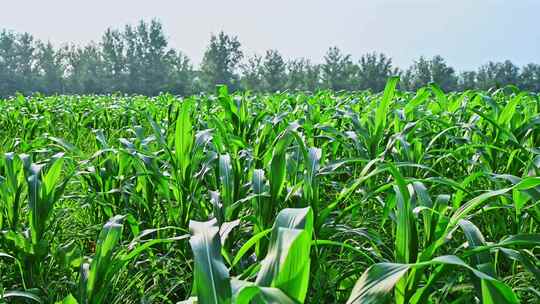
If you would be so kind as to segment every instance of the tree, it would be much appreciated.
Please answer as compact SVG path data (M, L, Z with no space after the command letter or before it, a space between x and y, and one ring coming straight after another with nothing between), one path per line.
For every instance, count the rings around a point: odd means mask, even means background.
M422 56L419 59L414 61L413 65L408 68L403 79L406 84L407 89L412 90L416 90L421 87L424 86L432 81L431 77L430 64L429 60L428 60Z
M168 47L168 42L161 23L155 19L147 23L141 20L136 26L126 25L123 31L108 29L102 38L101 46L104 78L108 80L111 84L104 90L109 91L120 91L150 95L155 95L165 91L183 95L192 93L194 88L194 72L188 58L183 54Z
M304 80L305 89L312 92L316 91L321 89L321 73L322 75L321 69L322 71L321 65L317 64L312 64L308 61L306 65L305 66L305 82Z
M311 64L309 60L301 58L289 62L287 67L288 69L288 74L286 87L290 90L311 91L315 91L320 88L320 66Z
M355 78L358 68L351 60L351 56L342 54L339 48L335 47L330 47L324 58L324 63L322 66L322 80L325 87L334 90L350 90L355 88Z
M453 68L447 65L444 59L441 56L437 55L431 59L427 59L422 56L417 60L413 64L407 71L404 78L407 88L411 90L415 90L432 82L437 83L443 90L447 91L456 90L458 79Z
M523 67L522 71L519 77L519 84L522 89L532 91L540 92L540 65L538 64L530 63Z
M0 34L0 96L6 96L14 92L18 84L17 82L15 69L16 63L16 56L14 51L16 42L16 38L15 34L3 30Z
M63 63L64 56L60 50L55 50L53 46L50 42L45 43L39 43L37 50L37 67L40 79L38 88L42 93L50 95L51 94L58 94L64 92L64 75L65 67Z
M264 89L262 85L263 81L262 78L262 57L255 54L254 56L249 58L246 62L240 65L242 73L241 80L242 88L248 90L257 92L259 91L263 91Z
M240 49L241 45L237 38L228 35L221 31L217 36L215 35L211 35L210 43L204 54L201 66L201 74L202 80L206 87L206 91L213 91L216 85L221 84L227 85L231 91L237 90L239 87L239 77L236 71L243 57L243 53Z
M19 35L18 43L16 45L17 62L17 66L16 71L19 76L19 80L21 83L21 92L28 94L31 92L36 91L37 87L35 83L37 77L35 69L35 59L36 43L31 35L27 33Z
M4 30L0 32L0 96L12 95L18 92L27 95L38 91L47 94L63 93L82 94L121 92L154 95L165 92L181 95L193 94L202 91L213 92L217 84L226 84L231 91L243 89L259 92L285 90L315 91L323 88L337 90L371 89L375 91L383 91L388 77L397 74L401 76L400 89L415 90L434 81L445 91L496 88L513 84L525 90L540 91L540 65L531 63L521 69L508 60L501 62L489 62L475 71L465 71L458 75L440 55L431 58L419 57L405 72L393 67L391 58L379 53L364 54L355 65L350 54L345 54L337 47L328 48L323 64L312 64L307 58L288 61L276 50L268 50L263 57L255 55L242 63L243 53L238 38L221 32L216 35L212 35L199 69L194 69L188 57L168 46L168 42L161 23L155 19L149 22L141 21L135 25L127 25L121 30L107 29L98 43L90 43L84 46L65 46L57 49L50 43L40 42L27 33L20 34Z
M502 62L489 62L479 68L477 76L477 83L479 88L483 89L498 88L503 87L507 85L513 84L517 84L519 79L519 68L510 61L508 60Z
M287 67L285 62L283 58L279 52L275 50L270 50L266 52L264 60L262 64L262 78L264 85L265 90L269 92L273 92L284 89L287 79Z
M180 52L176 52L173 54L169 54L170 66L170 72L168 84L165 90L174 94L185 96L195 93L194 80L194 73L193 68L188 57Z
M100 43L104 67L104 76L103 80L105 83L105 89L107 92L122 91L126 89L126 60L125 49L126 47L121 32L117 30L107 29L102 38L101 45Z
M455 71L452 67L448 66L445 60L441 56L437 55L431 59L430 65L431 73L431 77L432 81L438 84L443 90L448 91L452 91L457 89L457 85L458 79L456 75Z
M387 80L390 76L395 75L398 71L392 69L392 60L384 54L370 53L364 55L360 58L358 72L358 83L359 89L365 90L366 89L370 89L378 92L384 90Z
M106 68L103 59L102 53L98 45L92 43L84 47L75 47L77 46L66 47L64 51L67 63L67 91L71 93L99 94L107 92L109 87L104 79L106 79Z
M478 74L474 71L465 71L460 74L460 75L458 79L458 86L460 90L466 90L475 89L477 85L476 81L477 75Z
M309 63L306 59L298 59L290 61L287 66L288 70L288 77L286 87L290 90L307 90L305 82L306 82L306 68Z
M35 69L35 58L36 44L33 37L29 33L17 34L3 30L0 34L0 95L4 96L18 92L25 94L29 94L37 90L36 81L38 76Z
M128 86L126 91L134 93L141 93L147 95L156 95L167 88L168 77L170 74L170 63L175 55L174 51L167 48L168 44L161 24L158 20L153 20L149 23L142 21L135 27L128 25L126 26L123 34L123 38L125 42L126 65Z

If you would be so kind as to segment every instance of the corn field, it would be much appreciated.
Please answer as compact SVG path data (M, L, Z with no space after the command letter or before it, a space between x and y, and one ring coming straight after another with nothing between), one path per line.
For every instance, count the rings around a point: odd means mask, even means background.
M225 86L218 87L215 94L180 98L166 94L153 98L141 96L17 96L0 101L0 303L313 303L540 303L540 95L509 86L498 90L444 93L435 83L411 93L397 90L398 78L390 78L383 93L343 92L252 94L245 92L229 93Z

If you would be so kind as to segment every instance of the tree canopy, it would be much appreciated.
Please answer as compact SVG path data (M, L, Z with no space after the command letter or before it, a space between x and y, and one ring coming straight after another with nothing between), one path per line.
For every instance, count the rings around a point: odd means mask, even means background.
M218 84L226 84L230 90L249 90L257 92L294 91L315 91L321 89L383 91L388 76L401 75L401 89L414 90L431 82L437 83L444 91L497 88L512 84L527 90L540 91L540 64L531 63L520 68L508 60L501 62L488 62L480 66L477 71L457 71L440 56L429 58L421 56L403 71L392 64L392 59L384 54L375 52L361 55L358 61L337 47L330 47L320 64L313 63L307 58L286 59L278 50L269 50L263 55L245 56L239 38L222 32L212 35L199 67L193 66L189 58L182 52L169 47L166 35L161 23L155 19L149 22L141 21L135 25L127 25L122 29L107 29L99 41L80 46L67 44L60 47L35 39L30 33L16 33L6 30L0 31L0 96L7 96L19 93L26 95L38 92L44 94L105 94L115 92L131 94L158 95L161 91L179 95L188 95L200 92L212 92Z

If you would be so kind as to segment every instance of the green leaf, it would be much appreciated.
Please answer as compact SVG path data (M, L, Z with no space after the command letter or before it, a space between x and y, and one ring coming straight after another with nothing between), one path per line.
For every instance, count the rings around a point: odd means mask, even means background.
M390 164L390 171L396 182L394 186L395 196L397 202L396 215L395 257L397 262L402 263L410 263L416 260L418 252L418 240L416 223L414 219L413 210L408 188L405 180L394 165ZM406 281L403 280L398 283L396 290L396 303L404 303L408 300L406 292Z
M80 282L83 282L85 295L89 303L97 303L101 302L108 292L109 285L113 282L109 280L116 270L113 266L113 258L114 250L121 239L123 226L122 223L124 216L118 215L110 219L104 226L100 233L96 246L96 253L89 266L87 279Z
M43 182L48 195L50 195L58 183L61 175L62 165L63 167L64 159L60 157L55 159L54 159L50 167L47 172L43 178Z
M194 290L201 304L214 304L231 303L231 287L229 273L221 255L221 247L219 231L217 220L213 219L205 222L190 221L190 229L192 236L190 240L190 244L193 252L195 268L194 274L195 278L195 286Z
M283 133L281 138L277 142L274 147L270 164L270 175L269 179L270 185L270 193L275 205L277 203L283 189L285 181L286 171L286 150L291 140L291 136L287 133Z
M390 102L394 95L397 85L399 81L399 76L395 76L389 78L386 84L381 101L377 107L375 117L375 133L378 134L382 132L386 125L386 122L390 106Z
M191 103L185 100L182 104L176 123L175 134L174 140L175 148L176 159L179 165L181 172L182 178L186 178L186 174L190 159L190 155L191 147L193 143L193 127L191 121Z
M487 200L504 194L511 190L513 188L502 188L504 189L495 190L484 193L470 200L458 209L452 216L448 225L448 229L452 228L461 220L474 210L479 207Z
M535 276L536 282L540 285L540 268L536 264L537 259L531 251L525 250L519 250L519 251L511 249L505 248L498 248L502 253L509 258L521 262L525 269L526 269Z
M382 263L378 263L368 268L356 283L346 304L360 304L385 303L389 297L392 290L397 283L403 276L409 270L410 266L406 264Z
M519 303L519 301L514 293L510 287L503 283L498 281L492 280L482 280L481 284L482 296L482 304L493 304L506 303L510 304Z
M234 179L232 169L231 159L228 154L224 154L219 156L219 176L221 187L221 197L223 202L223 206L227 211L227 208L233 205L234 187ZM225 218L226 221L231 219ZM226 210L224 214L227 214Z
M360 304L385 303L389 297L393 288L405 275L410 268L423 268L432 265L452 265L462 267L470 271L482 281L482 296L485 301L489 301L495 299L503 299L509 302L488 302L491 303L518 303L515 295L507 285L497 280L486 274L471 267L456 256L449 255L438 257L426 262L411 264L383 263L376 264L368 268L356 283L346 304Z
M307 158L305 162L306 171L304 181L304 192L305 206L311 205L313 208L316 215L318 211L318 192L317 175L320 165L322 154L322 150L318 148L310 148L307 152Z
M540 177L529 177L525 178L515 185L514 188L517 190L526 190L540 186Z
M76 299L72 294L70 294L60 302L57 302L57 304L79 304L79 303Z
M468 247L472 249L480 247L487 245L482 234L478 228L471 222L466 220L462 220L458 223L464 233L468 243ZM495 277L495 269L490 255L488 251L479 252L472 256L472 266L489 275Z
M437 217L434 213L433 209L434 207L433 202L430 197L426 187L420 182L413 182L412 186L414 190L414 197L417 201L416 208L427 208L425 212L422 213L423 219L425 239L425 245L431 242L434 236L437 223Z
M249 282L237 280L233 279L231 283L232 284L234 304L248 304L252 303L271 304L291 304L300 303L287 296L284 292L277 288L267 287L261 287Z
M267 255L261 263L261 268L256 280L257 285L265 287L276 287L280 289L290 297L299 302L303 303L305 299L309 282L310 252L311 242L311 238L313 231L313 214L310 207L301 209L284 209L278 215L274 225L271 237L269 250Z
M267 188L265 174L264 170L260 169L254 169L251 182L251 189L254 195L252 202L253 211L255 216L257 220L255 227L255 232L258 232L269 227L270 227L272 220L273 222L274 210L275 206L269 202L269 200L264 196L267 196Z
M503 109L498 118L497 122L499 125L503 125L510 121L516 111L516 107L520 102L521 98L528 93L522 92L510 100Z
M2 293L4 294L0 294L0 299L4 299L6 300L12 298L28 299L38 303L42 303L41 299L39 297L32 293L24 291L20 291L12 290L13 291L9 291Z
M409 116L407 115L414 109L423 103L430 95L430 91L425 88L420 88L417 92L414 98L413 98L408 102L404 108L405 115Z
M511 246L509 245L518 246L529 246L531 247L536 246L540 246L540 234L520 234L516 235L513 235L506 238L502 240L499 244L501 246Z
M271 229L273 228L269 228L258 233L253 236L245 243L240 248L237 253L234 259L233 259L231 267L234 267L248 251L249 249L255 245L258 241L264 237L273 230Z

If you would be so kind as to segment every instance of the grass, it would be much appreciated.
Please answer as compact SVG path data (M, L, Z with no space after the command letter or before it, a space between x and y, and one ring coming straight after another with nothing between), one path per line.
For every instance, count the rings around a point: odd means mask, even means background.
M182 98L164 94L154 98L139 96L18 96L0 101L0 301L23 303L470 303L538 303L540 296L540 95L508 87L498 90L443 93L434 83L415 92L397 91L398 78L390 78L383 93L357 92L280 93L257 96L246 92L229 93L226 87L218 87L217 94Z

